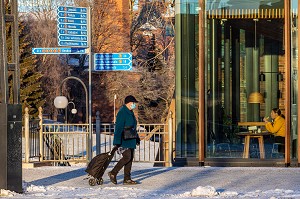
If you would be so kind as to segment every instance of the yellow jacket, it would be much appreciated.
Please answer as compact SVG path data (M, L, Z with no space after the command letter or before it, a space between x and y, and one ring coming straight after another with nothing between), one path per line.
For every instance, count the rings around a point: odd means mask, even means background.
M266 126L266 129L270 132L274 134L274 136L278 136L285 137L285 119L283 117L279 116L274 119L273 126L271 122L267 122L265 126Z

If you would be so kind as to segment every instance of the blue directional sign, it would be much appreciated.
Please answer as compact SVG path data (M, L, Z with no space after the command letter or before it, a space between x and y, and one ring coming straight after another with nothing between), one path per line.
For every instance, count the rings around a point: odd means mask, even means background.
M87 53L87 49L85 48L32 48L32 54L85 54Z
M58 8L58 12L62 11L69 12L83 13L87 13L87 8L83 7L73 7L59 6Z
M81 7L68 7L60 6L57 10L58 32L58 45L61 46L66 46L87 47L88 45L88 28L87 26L88 22L87 17L87 8Z
M78 19L85 19L87 18L87 14L82 14L72 13L62 12L58 12L58 16L60 17L64 17Z
M99 60L95 60L95 62L94 63L98 65L129 65L132 61L128 59L116 59L108 60L103 59Z
M87 35L87 31L72 30L60 29L59 30L59 35L70 35L68 36L73 35Z
M71 41L59 41L58 44L60 46L76 46L79 47L86 46L89 44L87 42L83 42Z
M132 54L130 53L96 53L95 55L94 53L94 57L97 61L98 58L98 60L105 59L131 59L132 61Z
M61 24L87 24L87 20L85 19L80 19L64 18L58 18L58 22Z
M95 71L127 71L132 70L132 67L128 65L116 65L118 66L114 65L95 65L94 70Z
M60 41L87 41L87 36L82 36L66 35L59 35L59 37L58 37Z
M59 31L60 29L75 30L87 30L87 25L83 25L71 24L66 24L60 23L59 25L58 23L58 27Z
M124 71L132 70L132 54L130 53L96 53L98 54L94 54L94 70L97 71L103 71L120 70Z

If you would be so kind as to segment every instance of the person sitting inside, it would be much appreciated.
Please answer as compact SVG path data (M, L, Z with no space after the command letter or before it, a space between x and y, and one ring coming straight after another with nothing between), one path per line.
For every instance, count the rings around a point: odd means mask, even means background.
M271 118L273 122L269 122L268 119L268 117L264 119L266 130L275 135L275 143L280 143L280 145L278 147L278 152L280 153L284 153L285 151L285 117L282 113L281 115L281 110L278 108L273 108L271 112Z

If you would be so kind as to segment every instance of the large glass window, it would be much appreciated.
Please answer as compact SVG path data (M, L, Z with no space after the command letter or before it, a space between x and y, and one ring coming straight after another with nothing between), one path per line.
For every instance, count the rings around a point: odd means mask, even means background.
M297 111L298 103L297 105L298 95L298 0L293 0L291 3L291 11L292 15L291 28L291 100L290 100L292 108L291 109L291 156L292 158L296 158L298 157L297 152L297 144L298 134L297 130L298 124L297 126L298 115Z
M207 1L206 7L207 15L206 22L207 26L206 31L207 50L206 55L207 77L206 81L207 89L207 100L206 157L239 158L245 157L254 158L283 158L284 154L277 150L283 146L275 141L275 137L266 133L263 137L262 143L254 136L249 140L245 140L245 135L240 132L250 132L250 128L254 128L253 133L266 131L263 125L258 131L255 127L243 126L239 126L239 122L262 122L263 117L270 116L272 108L279 108L284 115L284 80L285 76L284 71L284 18L283 1L245 1L234 0L221 2L211 1ZM259 103L249 103L249 97L251 93L256 93L262 96L263 101ZM245 145L249 145L249 151L245 153Z
M198 26L199 22L198 7L198 0L182 0L180 1L176 1L176 14L175 18L176 22L176 157L198 157L198 80Z
M205 158L245 158L245 143L249 145L248 158L283 159L285 154L280 152L281 144L276 141L274 135L263 135L263 149L259 139L246 140L240 132L251 132L249 125L241 126L239 122L261 122L265 116L269 116L273 108L279 108L285 115L285 103L291 103L291 121L291 152L292 158L296 158L297 138L297 131L298 69L298 26L297 22L298 18L297 0L291 0L292 11L291 32L292 42L291 99L285 99L285 81L286 77L285 70L284 15L284 0L271 0L267 1L255 0L248 1L242 0L205 0L205 23L205 71L199 71L205 73L205 119L206 123L205 130ZM177 0L175 10L176 34L176 157L198 157L199 141L198 125L199 117L199 98L198 94L199 77L198 64L199 48L198 34L199 14L198 0ZM249 96L254 93L258 93L263 99L259 103L249 103ZM267 132L263 125L259 130L254 128L253 132Z

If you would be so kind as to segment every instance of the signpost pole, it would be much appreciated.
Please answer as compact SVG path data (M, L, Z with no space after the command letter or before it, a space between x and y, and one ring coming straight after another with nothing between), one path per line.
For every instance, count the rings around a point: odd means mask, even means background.
M88 123L89 129L87 141L87 152L88 160L91 161L93 154L92 148L93 144L92 137L93 133L92 118L92 66L94 69L94 71L110 71L114 70L119 71L132 71L132 54L127 52L128 53L97 53L93 58L92 47L92 26L91 24L92 20L91 7L69 7L61 6L57 8L58 33L58 45L63 47L53 48L32 48L32 54L86 54L89 56L88 69L88 110L86 113L88 119Z
M92 37L91 18L91 7L88 7L88 43L89 53L88 51L89 59L89 71L88 69L89 83L88 85L89 89L89 109L88 113L89 119L89 148L88 155L89 161L91 161L92 157L92 131L93 133L92 124L92 64L93 66L92 60L93 62L92 55Z
M91 28L92 30L91 21L91 7L70 7L60 6L57 10L58 45L62 47L50 48L32 48L32 54L86 54L89 56L88 89L89 87L88 96L88 102L86 111L89 133L88 131L87 144L87 157L90 162L92 158L92 144L93 146L92 137L93 130L92 121L92 67L93 63L92 54L92 40L91 42L92 35ZM1 62L1 56L0 59Z

